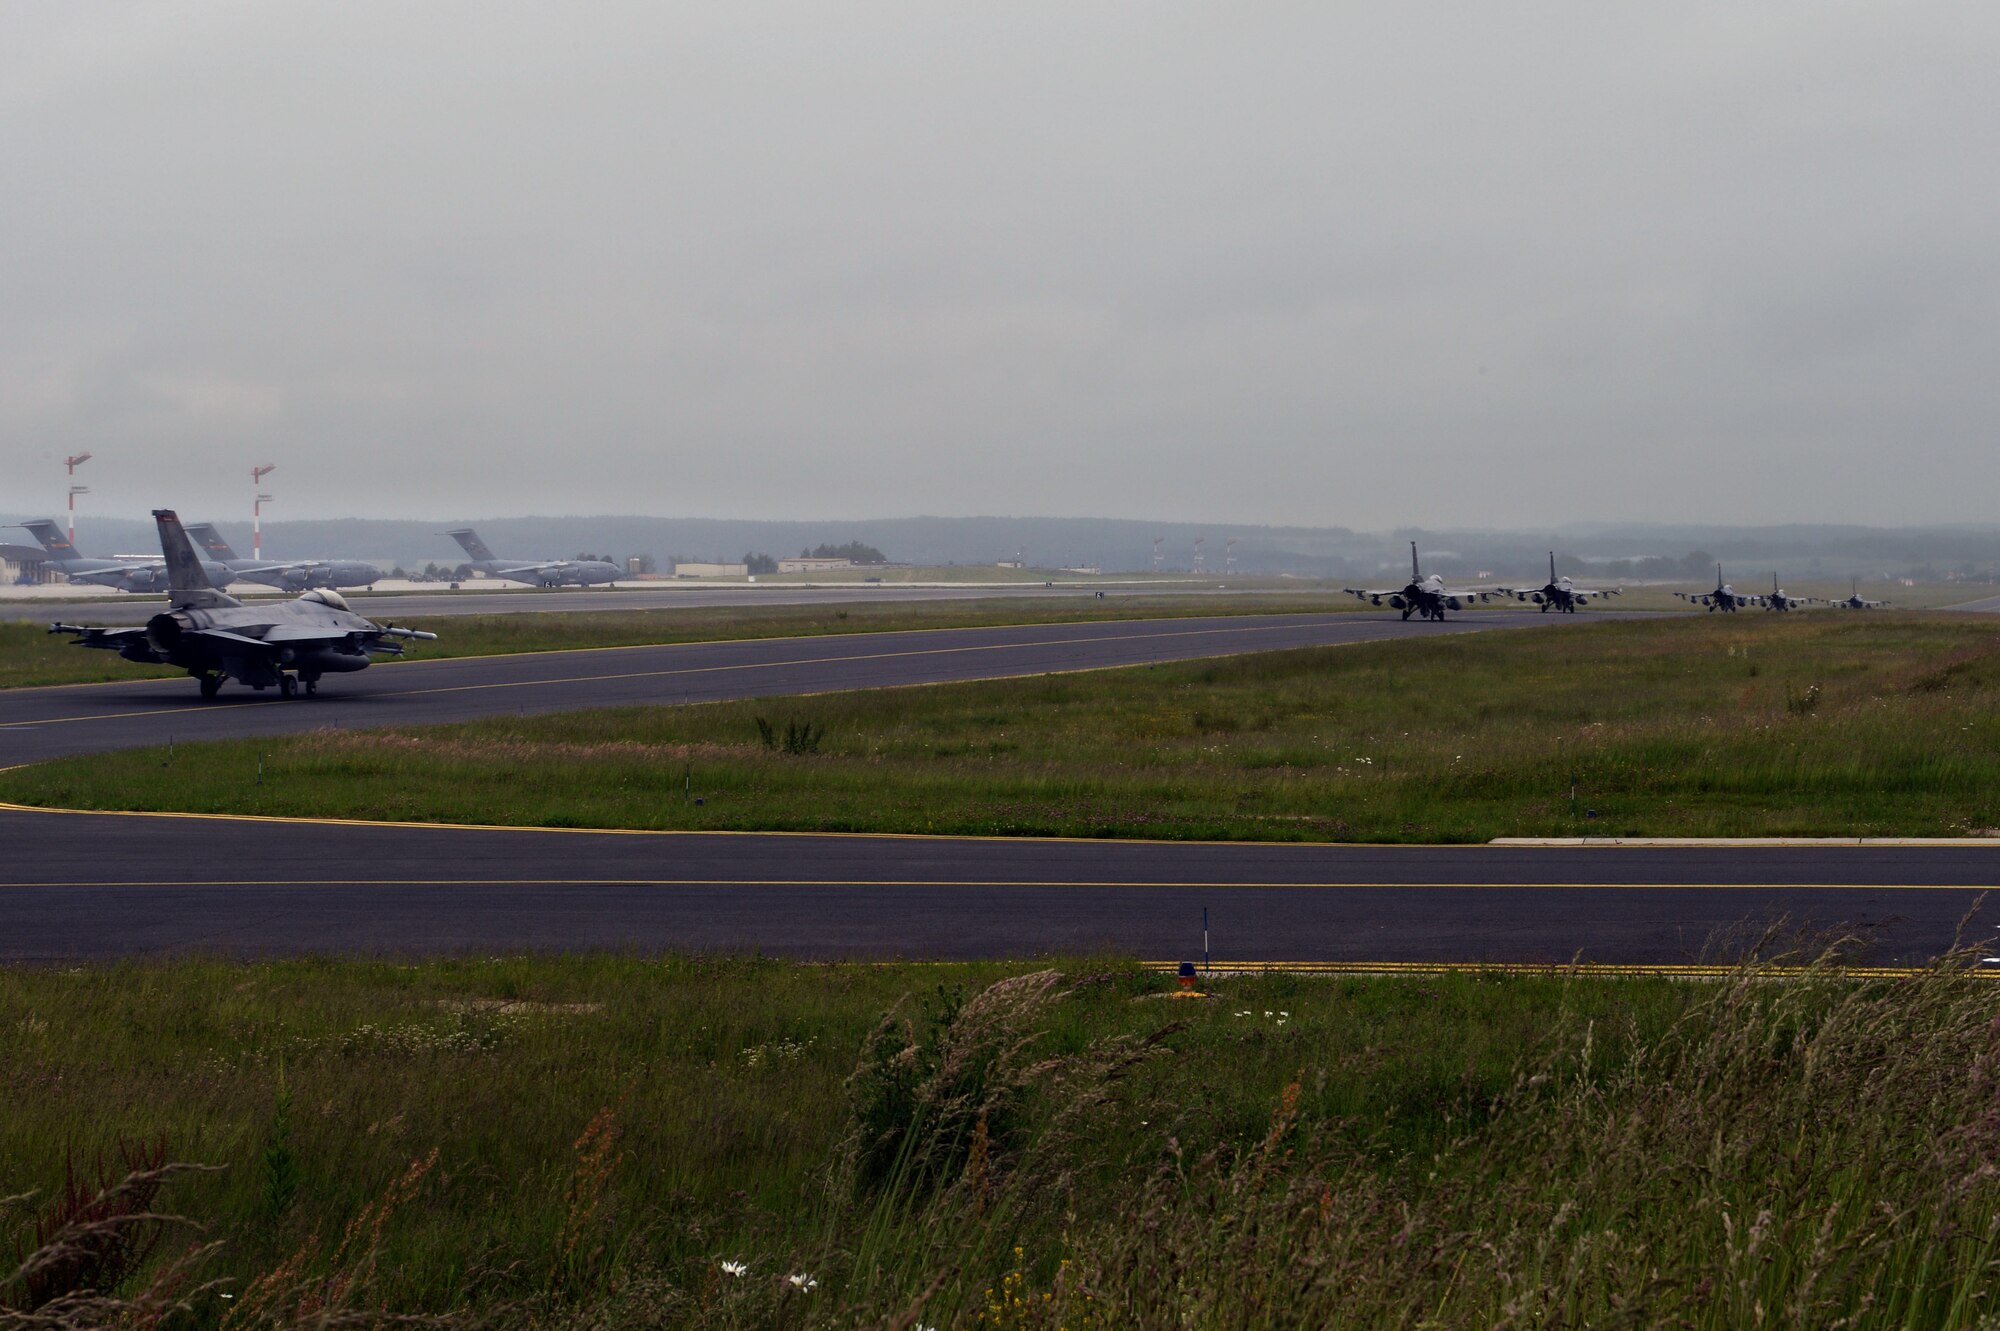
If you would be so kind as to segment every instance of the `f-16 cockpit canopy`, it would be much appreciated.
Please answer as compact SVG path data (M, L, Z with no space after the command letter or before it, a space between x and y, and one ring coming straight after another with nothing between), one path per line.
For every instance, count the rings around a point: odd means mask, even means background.
M337 610L351 612L351 608L347 601L336 591L329 589L313 589L300 594L299 600L316 602Z

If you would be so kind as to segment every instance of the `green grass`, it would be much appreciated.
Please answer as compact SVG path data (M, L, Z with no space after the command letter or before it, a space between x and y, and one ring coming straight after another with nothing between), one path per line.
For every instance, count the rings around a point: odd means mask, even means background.
M204 1226L174 1233L122 1292L141 1295L190 1244L221 1244L166 1293L193 1297L187 1324L290 1327L404 1312L546 1327L1006 1326L1744 1325L1966 1327L1991 1309L2000 1205L1991 1104L2000 1076L1989 985L1953 965L1898 983L1746 971L1716 984L1468 974L1432 979L1222 978L1211 1002L1157 1002L1166 980L1111 960L987 987L1023 966L804 966L770 960L591 957L180 963L0 973L0 1194L36 1192L0 1208L17 1250L62 1188L66 1158L91 1169L135 1142L163 1142L167 1158L224 1168L169 1180L155 1207Z
M0 798L41 805L553 825L1302 840L1477 841L1500 835L1950 835L2000 827L2000 625L1977 616L1744 616L1739 614L1398 641L1042 678L696 706L620 709L375 732L325 731L284 739L145 750L64 760L0 775ZM781 742L788 724L824 729L814 754L764 747L760 717Z

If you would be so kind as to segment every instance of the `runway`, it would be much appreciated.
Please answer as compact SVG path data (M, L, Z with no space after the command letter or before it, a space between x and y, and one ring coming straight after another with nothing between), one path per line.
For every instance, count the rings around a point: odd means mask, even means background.
M491 716L644 704L669 704L923 684L1135 665L1248 652L1539 625L1551 630L1575 617L1485 609L1438 624L1381 614L1243 616L936 630L629 647L381 664L357 674L327 677L317 698L283 701L273 689L259 694L231 684L216 701L203 702L191 679L154 679L49 688L0 690L0 767L82 753L203 740L285 734L329 726L348 728L433 724Z
M589 949L756 952L804 958L977 958L1108 952L1160 961L1199 958L1203 907L1208 909L1216 965L1271 961L1393 966L1415 962L1690 965L1753 938L1767 921L1854 929L1867 943L1856 959L1880 966L1917 963L1949 947L1995 872L1993 853L1975 848L1607 850L1158 843L551 831L0 811L0 963L59 963L195 953L265 955L328 952L410 955ZM1999 901L1980 905L1967 941L1993 934Z
M1207 906L1217 962L1398 967L1416 963L1688 966L1782 918L1801 928L1856 930L1875 965L1911 965L1952 946L1961 918L1978 906L1967 940L1985 938L2000 921L1979 898L2000 868L1999 846L1604 849L1210 844L704 834L592 833L0 810L0 962L47 963L200 952L246 955L315 952L445 953L587 949L754 951L807 958L965 958L1104 951L1153 960L1192 959ZM327 725L363 727L623 704L687 702L1030 674L1499 628L1587 629L1590 618L1487 609L1439 625L1378 615L1291 615L971 629L614 649L389 665L331 682L319 700L286 702L241 691L204 705L185 679L0 692L0 766L122 746L292 732Z

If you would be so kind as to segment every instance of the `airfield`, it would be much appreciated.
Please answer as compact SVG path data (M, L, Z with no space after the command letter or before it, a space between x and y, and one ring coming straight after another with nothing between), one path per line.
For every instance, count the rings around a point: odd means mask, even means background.
M984 958L1101 950L1169 962L1198 954L1201 910L1211 912L1215 964L1357 969L1591 964L1698 973L1728 940L1778 917L1800 927L1852 927L1868 941L1870 965L1909 966L1947 949L1991 880L1998 844L1383 847L861 836L582 832L189 816L61 813L8 807L0 821L9 848L0 960L52 962L149 953L436 952L603 948L752 951L805 958ZM9 766L110 749L637 704L675 704L1050 674L1277 650L1493 631L1589 632L1594 617L1483 608L1435 625L1386 614L1266 614L679 644L410 662L347 677L309 703L235 689L204 705L184 679L0 691L0 753ZM1982 903L1967 936L1981 936L1990 922Z

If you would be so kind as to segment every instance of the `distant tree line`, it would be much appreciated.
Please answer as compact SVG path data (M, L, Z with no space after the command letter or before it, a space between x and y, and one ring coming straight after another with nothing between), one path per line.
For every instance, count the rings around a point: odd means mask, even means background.
M742 562L746 564L748 573L753 575L762 574L773 574L777 572L777 560L768 554L753 552L745 552Z
M884 564L888 562L887 557L880 550L856 540L840 545L822 544L813 548L801 550L800 558L835 559L847 559L856 564Z

